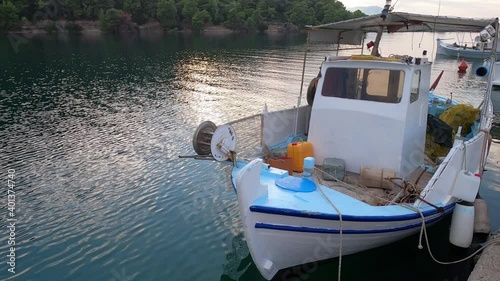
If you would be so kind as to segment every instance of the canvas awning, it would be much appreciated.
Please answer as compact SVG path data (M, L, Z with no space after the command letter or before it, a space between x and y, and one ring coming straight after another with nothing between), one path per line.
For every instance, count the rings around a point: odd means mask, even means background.
M419 32L424 31L447 32L479 32L496 20L495 18L483 19L425 15L397 12L392 12L387 15L385 20L379 15L375 15L354 19L332 23L314 26L310 32L310 42L325 42L345 44L360 45L362 40L361 34L368 32L378 32L382 26L385 32L391 33L394 32Z

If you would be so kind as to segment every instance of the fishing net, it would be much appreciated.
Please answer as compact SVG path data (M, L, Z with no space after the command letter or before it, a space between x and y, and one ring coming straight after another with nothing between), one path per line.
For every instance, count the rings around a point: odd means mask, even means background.
M438 118L443 121L453 129L453 141L459 126L462 126L461 136L466 136L471 132L474 124L478 118L480 110L470 105L463 104L459 104L448 108ZM434 161L438 157L446 156L449 152L450 148L435 142L437 141L429 130L426 135L426 139L425 154Z
M458 127L462 125L462 135L466 135L470 133L473 124L478 118L480 110L470 105L463 104L459 104L449 108L442 113L439 118L450 126L451 126L454 132L457 132Z

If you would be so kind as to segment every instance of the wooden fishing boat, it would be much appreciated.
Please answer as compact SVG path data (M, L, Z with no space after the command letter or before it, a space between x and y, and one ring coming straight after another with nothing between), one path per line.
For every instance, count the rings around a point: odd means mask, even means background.
M383 14L312 27L309 32L308 43L319 41L339 44L364 45L364 33L378 32L372 55L366 56L327 57L321 65L321 71L309 97L310 105L299 105L291 109L258 114L262 121L260 132L255 132L255 137L261 139L262 155L253 159L238 159L235 149L237 132L231 125L238 121L217 126L211 122L203 122L195 133L193 144L198 156L232 164L232 182L237 193L240 215L247 243L256 266L266 279L272 279L280 270L293 266L355 253L391 243L418 232L423 226L435 223L453 211L457 200L473 201L477 193L488 149L489 131L492 123L491 82L490 78L479 117L469 134L462 136L458 133L446 156L436 163L425 156L426 134L431 122L436 122L430 113L435 100L443 106L456 104L429 94L431 71L431 62L421 59L417 60L405 55L383 58L378 56L378 44L384 32L433 30L438 31L469 31L480 30L493 22L498 30L498 21L429 16L403 13L390 13L387 6ZM274 155L283 165L268 164Z

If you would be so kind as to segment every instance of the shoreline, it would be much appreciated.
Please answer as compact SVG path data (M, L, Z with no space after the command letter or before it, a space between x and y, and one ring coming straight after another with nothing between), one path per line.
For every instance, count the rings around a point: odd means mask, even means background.
M20 30L13 30L2 32L0 34L27 34L31 35L44 34L56 34L60 33L65 34L106 34L99 29L99 21L86 21L82 20L72 21L60 20L58 21L41 21L36 24L37 25L29 24L22 25ZM151 21L138 27L139 32L149 32L169 34L181 33L188 34L194 33L207 34L233 34L244 33L248 34L259 33L259 31L233 30L221 25L206 25L200 33L194 31L189 28L185 28L181 30L177 30L165 31L160 25L158 21ZM267 30L263 31L264 34L294 34L303 33L296 26L288 27L286 26L290 23L270 23ZM67 23L75 23L82 27L82 31L70 31L64 28ZM56 30L50 33L47 29L47 26L52 23L55 24ZM125 34L131 34L135 32L126 32Z

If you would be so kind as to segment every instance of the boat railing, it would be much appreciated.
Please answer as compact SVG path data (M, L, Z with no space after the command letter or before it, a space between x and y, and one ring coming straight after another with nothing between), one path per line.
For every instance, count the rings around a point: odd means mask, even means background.
M233 126L237 135L237 145L236 150L239 159L246 158L263 156L267 157L272 149L286 149L286 145L292 141L305 141L305 135L308 129L311 107L309 106L303 106L270 112L264 109L264 113L256 114L245 117L225 123Z
M225 123L234 127L237 136L236 150L238 159L256 157L263 155L264 145L263 139L264 129L264 115L261 113L259 113ZM256 137L256 132L259 132L258 137Z
M421 197L432 203L444 203L451 198L445 198L451 193L455 180L455 174L461 170L466 170L474 173L482 171L488 153L487 149L489 137L489 130L491 127L493 119L493 109L490 103L483 118L484 124L476 135L469 140L463 142L463 145L453 147L447 155L443 162L439 166L433 176L429 181L427 185L421 193ZM417 200L415 206L423 204L423 201ZM479 151L482 153L477 153Z

